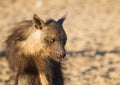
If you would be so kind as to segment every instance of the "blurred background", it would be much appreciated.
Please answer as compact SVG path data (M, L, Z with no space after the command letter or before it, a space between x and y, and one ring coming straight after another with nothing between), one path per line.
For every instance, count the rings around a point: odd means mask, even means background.
M63 60L64 67L63 71L65 79L65 85L120 85L120 0L0 0L0 85L8 85L9 73L9 71L6 59L5 46L4 39L5 41L7 34L8 36L8 32L14 24L23 20L31 20L35 12L37 14L44 20L51 18L57 20L61 17L66 13L68 13L65 21L63 25L68 37L67 46L66 44L67 55L64 61Z

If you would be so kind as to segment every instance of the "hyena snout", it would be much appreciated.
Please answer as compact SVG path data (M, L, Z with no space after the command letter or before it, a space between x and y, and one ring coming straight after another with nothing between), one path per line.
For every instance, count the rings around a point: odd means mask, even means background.
M59 51L60 55L59 53L60 57L60 58L64 58L66 56L66 52L65 48L62 44L58 47L60 48Z
M60 53L60 57L63 58L66 56L66 51L65 50Z

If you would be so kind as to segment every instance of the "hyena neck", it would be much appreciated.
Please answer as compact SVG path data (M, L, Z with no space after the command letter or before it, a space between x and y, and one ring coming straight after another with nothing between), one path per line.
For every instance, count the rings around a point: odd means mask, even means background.
M60 79L61 83L63 83L62 73L61 68L61 63L59 62L57 62L51 59L42 59L43 66L40 67L43 69L40 73L40 77L42 85L60 85L55 83L57 82L54 81L58 81L60 77ZM61 85L63 84L61 84L59 84Z

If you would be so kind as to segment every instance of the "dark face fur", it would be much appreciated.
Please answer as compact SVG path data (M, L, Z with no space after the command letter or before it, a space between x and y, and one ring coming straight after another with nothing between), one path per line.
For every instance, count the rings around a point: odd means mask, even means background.
M62 25L65 18L65 17L62 18L57 21L53 20L49 20L44 23L44 21L40 19L37 15L34 15L33 19L35 23L35 28L41 31L41 38L40 36L41 40L40 38L41 41L40 41L42 44L42 49L41 51L43 52L43 56L46 56L58 62L62 60L61 59L65 57L66 53L65 48L64 48L66 43L67 37Z

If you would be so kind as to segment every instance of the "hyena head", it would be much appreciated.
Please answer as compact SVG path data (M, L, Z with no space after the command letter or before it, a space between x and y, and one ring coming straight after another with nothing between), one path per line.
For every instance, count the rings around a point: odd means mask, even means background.
M56 21L52 19L50 19L45 22L39 17L35 14L34 14L33 18L34 24L34 28L39 32L40 32L39 36L40 35L39 39L40 37L40 47L38 44L37 48L41 47L40 48L41 56L50 58L58 62L63 58L64 58L66 54L65 47L66 42L67 38L67 37L62 25L65 19L65 16L61 18L57 21Z

